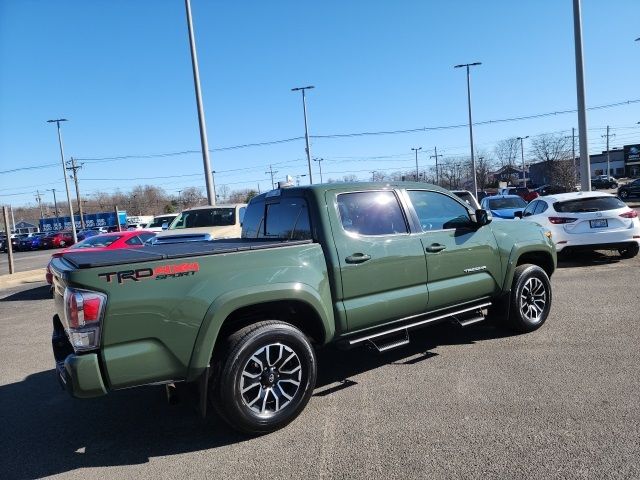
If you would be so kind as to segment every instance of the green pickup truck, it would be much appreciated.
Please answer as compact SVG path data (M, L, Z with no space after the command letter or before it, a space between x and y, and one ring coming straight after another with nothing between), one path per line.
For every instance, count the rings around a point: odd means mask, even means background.
M445 320L463 326L489 319L517 332L531 332L542 325L550 312L552 296L549 278L556 268L556 253L549 232L529 222L512 221L494 222L485 210L475 210L445 189L422 183L352 183L275 189L251 200L243 221L242 238L177 244L153 245L131 250L67 253L51 262L56 313L53 318L53 350L60 382L74 397L87 398L134 386L192 381L198 385L201 413L210 403L231 426L246 433L265 433L283 427L297 416L308 402L316 383L316 348L332 343L347 347L368 345L382 352L409 343L409 330Z

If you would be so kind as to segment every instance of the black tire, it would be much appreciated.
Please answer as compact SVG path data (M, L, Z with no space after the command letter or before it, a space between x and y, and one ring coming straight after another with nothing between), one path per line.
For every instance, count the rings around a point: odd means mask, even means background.
M638 255L638 254L640 250L640 246L636 243L631 243L626 246L618 249L619 254L622 258L627 259L633 258Z
M316 383L317 363L314 349L305 335L292 325L277 321L263 321L244 328L228 337L221 350L222 354L214 369L218 372L211 386L213 390L210 396L218 413L232 428L247 434L262 434L274 431L284 427L299 415L309 401Z
M620 198L623 199L623 200L628 198L629 196L629 191L627 190L621 190L619 193Z
M552 292L549 278L544 270L536 265L524 264L517 267L515 271L509 301L509 314L504 324L508 329L518 333L526 333L534 331L544 324L550 311L552 300Z

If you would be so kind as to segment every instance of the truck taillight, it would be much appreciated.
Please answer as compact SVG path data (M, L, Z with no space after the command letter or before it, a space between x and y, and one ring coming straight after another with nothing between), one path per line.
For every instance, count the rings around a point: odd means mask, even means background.
M101 326L101 321L106 303L106 295L96 292L71 288L65 290L65 320L67 334L72 345L75 350L79 351L95 349L99 347Z

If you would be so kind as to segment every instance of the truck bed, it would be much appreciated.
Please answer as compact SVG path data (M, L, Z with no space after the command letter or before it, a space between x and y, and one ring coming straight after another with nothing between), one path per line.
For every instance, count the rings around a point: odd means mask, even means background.
M242 251L258 250L314 243L310 240L270 240L237 238L239 239L230 239L196 242L150 245L139 248L98 251L99 252L68 252L61 256L76 268L81 269L153 261L230 253Z

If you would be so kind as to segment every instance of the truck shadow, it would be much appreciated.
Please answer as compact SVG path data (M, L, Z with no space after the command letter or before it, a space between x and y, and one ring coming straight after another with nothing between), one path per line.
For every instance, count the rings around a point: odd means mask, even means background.
M188 401L188 389L184 389L181 403L169 406L164 395L164 387L158 386L113 392L106 397L89 400L74 400L60 388L53 369L29 375L21 382L0 386L0 403L2 409L0 449L3 453L2 477L6 479L31 479L63 473L83 468L143 464L154 457L206 450L247 441L257 441L233 431L216 416L211 414L204 420L199 417L194 402ZM487 339L502 337L504 333L489 326L476 326L465 329L435 327L413 333L411 343L403 348L380 355L362 348L344 351L329 347L319 351L319 376L315 396L334 395L344 388L357 386L357 382L348 378L389 363L406 365L409 369L438 355L429 351L437 346L451 344L470 344Z
M52 298L51 287L48 285L42 285L37 287L25 290L20 291L3 298L0 298L0 302L20 301L43 300L50 299Z
M577 251L569 254L563 254L558 256L558 269L565 268L588 267L613 264L620 262L622 259L617 252L605 251Z

